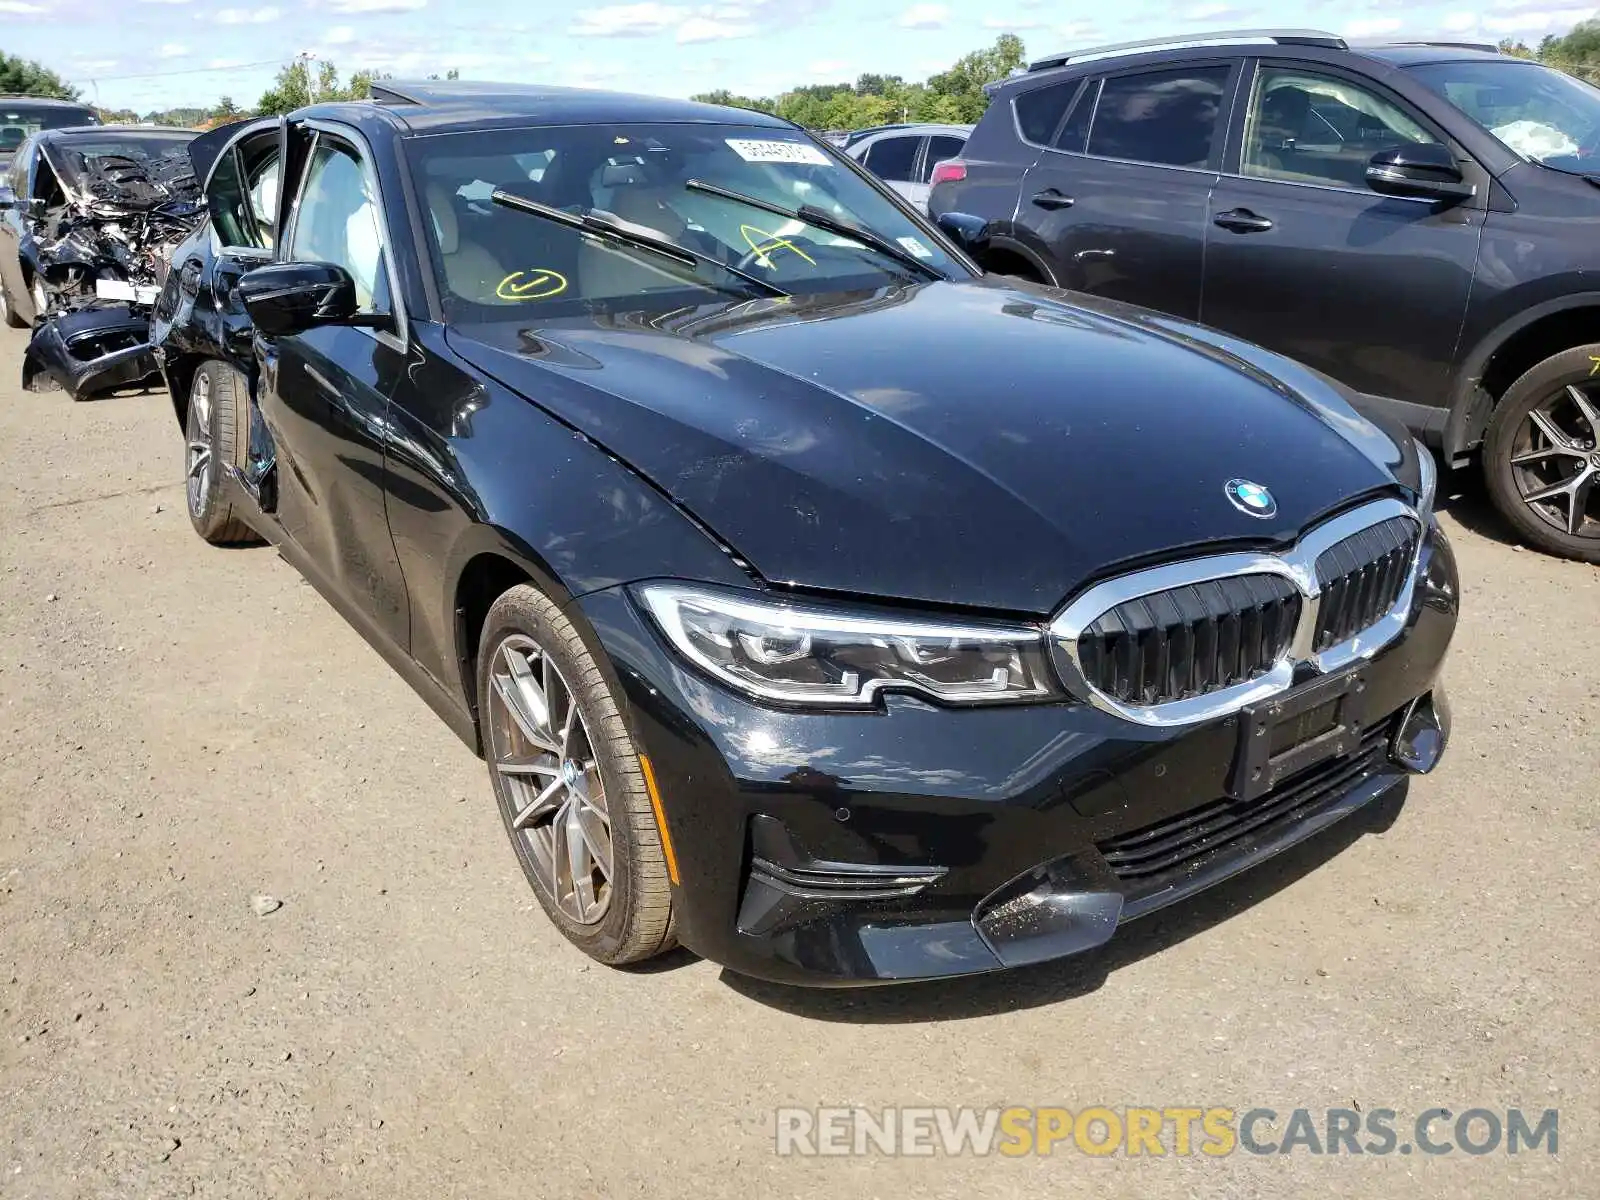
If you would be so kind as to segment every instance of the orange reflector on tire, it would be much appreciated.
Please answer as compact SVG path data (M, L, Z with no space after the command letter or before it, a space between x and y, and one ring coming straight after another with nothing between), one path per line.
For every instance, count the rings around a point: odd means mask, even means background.
M670 882L676 886L680 883L679 871L652 766L648 756L640 754L639 760L661 841Z

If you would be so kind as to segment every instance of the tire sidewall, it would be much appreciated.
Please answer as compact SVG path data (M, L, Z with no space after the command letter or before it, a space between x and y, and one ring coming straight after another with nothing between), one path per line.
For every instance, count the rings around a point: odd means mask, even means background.
M220 468L222 449L218 444L218 389L213 365L208 362L196 369L191 386L190 397L185 416L185 472L186 508L197 531L204 537L212 527L221 497L221 472ZM197 431L196 408L193 401L194 391L203 376L210 382L210 398L205 433L211 450L206 470L210 476L204 509L197 513L188 501L188 447Z
M1590 562L1600 562L1600 539L1577 537L1560 531L1533 512L1522 497L1510 459L1519 432L1532 409L1569 384L1587 382L1597 367L1592 355L1600 358L1600 344L1571 348L1536 365L1508 387L1496 409L1484 446L1483 465L1486 483L1496 507L1525 542L1549 554Z
M613 718L620 722L619 707L577 629L552 601L527 584L503 595L491 609L480 640L477 683L484 752L497 805L523 871L546 914L570 941L601 962L613 960L625 946L635 900L633 879L640 857L623 806L638 799L629 794L631 780L618 761L613 739L598 732ZM513 633L531 638L552 660L576 700L590 734L611 817L612 851L612 898L604 918L590 926L578 923L562 912L539 878L525 837L512 827L513 814L504 781L494 766L494 747L489 698L493 665L502 643Z

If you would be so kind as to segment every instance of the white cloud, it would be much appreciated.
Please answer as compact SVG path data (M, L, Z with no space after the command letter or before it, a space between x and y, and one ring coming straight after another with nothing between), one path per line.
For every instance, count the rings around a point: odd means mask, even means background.
M281 14L275 6L256 9L242 9L234 8L218 10L214 15L215 22L226 25L267 24L277 20Z
M949 10L945 5L939 4L921 3L912 5L903 12L899 19L899 25L907 29L930 30L943 28L949 16Z
M16 15L36 15L45 13L46 9L41 5L25 2L25 0L0 0L0 13Z
M427 0L332 0L328 7L330 11L339 14L361 14L394 13L420 10L426 6Z
M166 43L159 47L156 53L158 58L165 59L174 59L187 57L190 53L187 47L178 43Z
M809 63L806 69L811 76L819 78L841 78L848 73L848 64L840 60L819 60Z
M214 70L234 69L247 65L247 60L232 58L213 58L208 61L207 67Z
M1359 19L1345 23L1342 30L1346 37L1362 38L1383 36L1394 33L1402 28L1402 19L1390 17L1376 17Z
M706 16L694 16L683 22L678 28L676 41L680 44L689 44L749 37L757 32L756 26L743 19L722 19Z
M120 60L114 59L91 59L73 58L73 72L80 75L91 76L112 71L120 66Z
M574 36L599 37L625 37L658 35L680 25L689 17L688 12L682 7L652 2L605 6L578 13L574 24L567 31Z
M1254 10L1224 3L1204 3L1189 8L1181 15L1184 20L1194 22L1231 21L1235 20L1244 21L1255 15Z
M992 17L985 17L982 23L984 28L992 30L1019 32L1040 28L1042 23L1038 21L1029 19L1023 20L1009 20Z
M328 30L323 39L324 44L332 46L351 44L355 39L356 35L353 27L347 25L334 27Z
M166 5L184 5L193 2L193 0L142 0L143 3L159 4Z

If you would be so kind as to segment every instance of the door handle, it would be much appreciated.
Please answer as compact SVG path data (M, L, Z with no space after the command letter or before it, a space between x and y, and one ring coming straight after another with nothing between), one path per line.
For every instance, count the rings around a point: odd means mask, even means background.
M1267 232L1274 227L1273 221L1254 213L1247 209L1239 208L1219 214L1212 220L1215 225L1237 233Z
M1057 210L1069 208L1075 203L1075 199L1062 193L1058 189L1051 187L1036 193L1031 200L1032 204L1046 210Z

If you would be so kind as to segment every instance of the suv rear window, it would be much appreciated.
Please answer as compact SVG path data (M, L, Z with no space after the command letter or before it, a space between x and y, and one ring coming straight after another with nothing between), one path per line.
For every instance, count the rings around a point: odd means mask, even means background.
M1223 97L1230 70L1227 64L1116 76L1104 80L1088 141L1088 154L1169 166L1204 167L1209 163L1220 124Z

